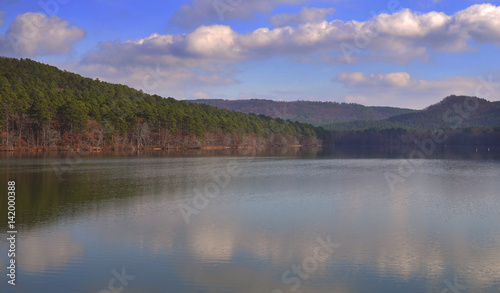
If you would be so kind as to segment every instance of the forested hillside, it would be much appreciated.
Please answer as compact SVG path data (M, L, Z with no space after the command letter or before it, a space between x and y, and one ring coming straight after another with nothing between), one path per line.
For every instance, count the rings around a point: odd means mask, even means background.
M435 133L439 133L439 138L435 140L435 144L458 145L482 145L491 146L500 144L500 105L496 102L491 102L477 97L457 96L452 95L438 103L418 112L403 114L379 121L359 121L331 124L325 128L333 131L332 139L337 144L360 145L402 145L413 144L436 137Z
M500 126L500 104L497 102L492 102L476 97L458 96L452 95L444 99L438 103L430 106L423 110L395 116L382 120L358 121L335 123L324 126L330 130L353 130L376 129L402 128L407 129L418 129L423 130L439 128L474 128L495 127Z
M168 148L175 147L201 147L218 146L235 147L239 146L254 147L296 144L308 145L319 143L318 138L325 135L322 129L306 124L275 119L267 116L242 113L218 109L209 105L195 104L155 95L150 95L123 85L113 84L87 78L27 59L0 58L0 105L1 149L71 148L88 149L111 148L121 148L134 149L148 147Z
M234 100L200 99L189 102L207 104L222 109L232 110L247 113L251 113L267 115L275 118L288 119L312 124L318 126L328 125L337 122L341 122L361 120L383 120L393 116L416 112L415 110L391 107L369 107L353 103L324 102L302 101L277 101L257 99L245 100Z
M224 101L208 100L213 104L236 104L250 112L258 112L263 109L278 119L263 115L250 114L213 107L202 102L207 100L199 100L193 103L147 94L123 85L113 84L87 78L27 59L0 58L0 150L37 149L78 149L82 150L113 149L231 147L265 147L295 145L315 145L333 140L337 144L411 144L418 138L426 137L431 129L444 129L449 135L448 143L463 144L500 144L500 103L473 97L451 96L438 103L420 111L387 107L366 107L361 105L302 101L294 102L278 102L263 100ZM328 121L352 120L347 122L330 123L324 128L282 119L315 121L318 125ZM355 120L360 117L373 117L372 120Z

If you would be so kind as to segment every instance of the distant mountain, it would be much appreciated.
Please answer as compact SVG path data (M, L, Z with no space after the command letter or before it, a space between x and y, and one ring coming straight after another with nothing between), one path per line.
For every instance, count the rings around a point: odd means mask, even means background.
M465 128L468 127L483 127L500 126L500 104L488 101L484 99L473 97L451 95L440 102L429 107L419 112L401 115L389 118L388 121L400 123L408 127L415 128L455 127Z
M330 130L360 130L373 128L378 129L400 128L413 129L488 127L500 126L500 101L492 102L480 98L452 95L435 104L428 107L423 110L414 110L405 108L364 106L359 104L349 103L303 101L286 102L258 99L240 100L203 99L188 101L194 103L211 105L218 108L248 113L261 114L277 118L309 123L318 126L322 126Z
M391 107L369 107L358 104L350 103L324 102L301 101L285 102L259 99L241 100L202 99L198 100L192 100L188 102L207 104L222 109L237 111L247 113L261 114L272 117L308 123L318 126L328 125L337 122L341 122L361 120L383 120L398 115L416 112L416 110Z
M476 97L458 96L452 95L435 104L430 106L423 110L393 116L383 120L360 121L356 121L341 123L334 123L326 126L327 129L336 130L356 130L374 128L380 129L389 128L423 129L444 128L470 128L493 127L500 126L500 102L492 102Z

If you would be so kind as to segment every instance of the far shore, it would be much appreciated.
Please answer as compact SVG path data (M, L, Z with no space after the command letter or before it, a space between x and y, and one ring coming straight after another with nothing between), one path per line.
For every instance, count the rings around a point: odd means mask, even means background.
M0 152L8 153L11 152L27 152L31 153L44 152L90 152L94 153L114 151L156 151L179 150L212 150L235 149L268 149L291 148L314 147L322 147L322 145L304 145L294 144L292 145L282 145L260 146L172 146L166 147L152 146L138 147L128 146L119 148L109 147L92 147L88 148L70 147L53 146L47 147L34 147L26 148L22 147L14 148L0 148Z

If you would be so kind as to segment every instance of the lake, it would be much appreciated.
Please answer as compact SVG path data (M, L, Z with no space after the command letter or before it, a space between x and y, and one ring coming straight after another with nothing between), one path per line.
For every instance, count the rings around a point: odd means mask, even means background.
M408 155L402 151L344 149L257 152L250 150L163 152L144 154L53 154L25 155L3 154L0 161L1 189L7 199L7 180L16 181L16 286L7 285L6 268L9 264L7 233L7 200L1 200L0 265L4 269L0 292L88 292L102 293L169 292L438 292L500 292L500 158L497 153L468 148L458 151L441 150L427 157L408 160Z

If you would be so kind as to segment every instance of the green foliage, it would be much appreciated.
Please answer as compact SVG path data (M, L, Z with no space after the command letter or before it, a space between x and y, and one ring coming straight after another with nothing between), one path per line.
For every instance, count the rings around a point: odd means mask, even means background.
M207 105L191 103L144 93L124 85L113 84L87 78L27 59L0 58L0 105L3 110L0 115L0 125L6 125L17 116L26 115L31 119L31 127L39 129L47 125L60 130L62 134L67 131L79 132L84 131L89 120L95 120L108 136L116 134L125 136L133 133L141 122L146 122L152 133L167 131L187 136L195 136L202 140L206 133L221 130L225 133L252 134L265 135L265 129L284 129L288 135L298 137L316 137L318 129L308 124L298 124L282 120L275 121L270 117L218 109Z
M59 120L62 124L69 128L69 130L84 130L84 129L89 118L87 114L88 112L86 105L82 101L74 100L70 100L60 107L58 111L59 115Z
M54 117L54 112L51 108L48 99L45 94L40 91L36 90L35 89L34 93L31 106L28 110L29 115L32 119L34 124L41 127L48 125L52 120L53 115Z
M438 103L423 110L394 116L384 120L355 121L349 122L335 123L325 126L325 128L336 131L343 130L383 129L402 128L416 130L423 130L441 128L445 129L450 128L468 128L473 127L477 128L488 127L494 127L500 125L500 105L494 102L490 102L480 98L460 96L449 96Z

